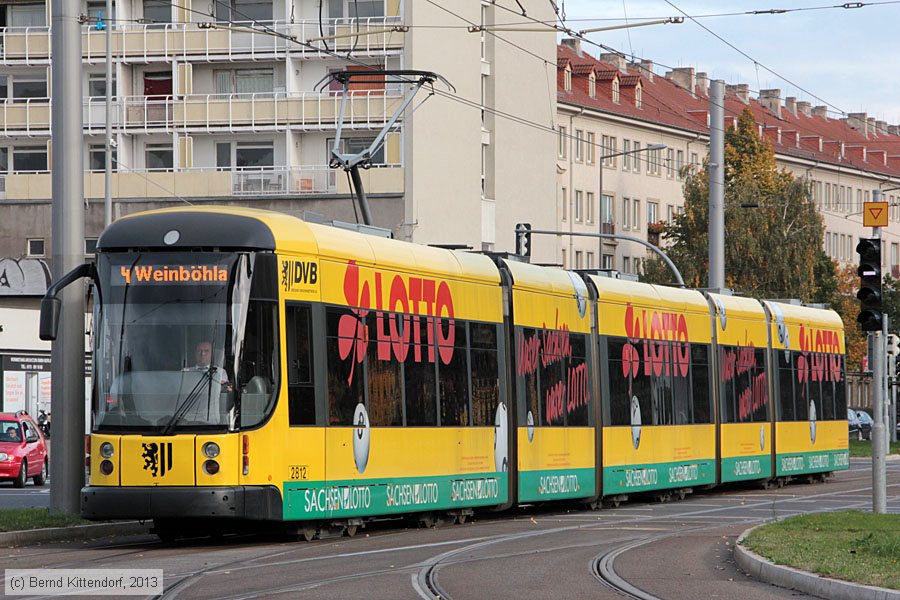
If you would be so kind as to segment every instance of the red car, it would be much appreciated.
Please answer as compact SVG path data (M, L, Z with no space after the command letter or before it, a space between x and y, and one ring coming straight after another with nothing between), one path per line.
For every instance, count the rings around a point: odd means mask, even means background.
M22 411L15 413L0 413L0 480L13 480L14 486L20 488L24 486L28 478L32 478L36 486L43 486L47 479L49 458L46 442L37 424L27 413Z

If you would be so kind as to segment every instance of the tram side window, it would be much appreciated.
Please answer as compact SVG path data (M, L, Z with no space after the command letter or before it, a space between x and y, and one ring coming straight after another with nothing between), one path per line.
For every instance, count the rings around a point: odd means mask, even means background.
M434 319L428 317L412 318L413 333L411 339L422 343L411 343L404 365L406 410L406 426L432 426L437 424L436 401L436 385L434 333Z
M776 350L775 353L777 357L778 366L779 388L780 420L785 421L791 421L795 420L796 414L794 402L794 387L793 366L792 357L789 351L780 350Z
M241 357L241 427L253 427L262 422L270 411L272 402L275 398L276 383L278 379L278 356L277 305L274 301L260 300L251 300L248 307L247 321Z
M588 375L588 362L586 358L588 337L583 334L570 334L571 346L571 356L568 361L566 383L566 402L567 422L568 426L589 426L590 404L590 387Z
M287 351L289 422L292 425L316 425L315 390L314 386L312 358L311 313L309 306L290 303L285 307L286 323L285 327Z
M838 363L836 366L839 371L839 378L835 385L835 411L836 419L843 419L847 412L847 389L845 375L845 361L844 356L836 355L830 358Z
M471 322L470 326L471 354L472 426L494 426L495 412L500 401L499 380L498 340L498 325L494 323L479 323Z
M358 352L365 340L365 319L350 309L328 308L326 312L326 344L327 382L329 414L329 423L333 425L352 425L353 414L357 404L364 402L364 355L360 356Z
M691 344L691 387L693 410L693 423L712 423L710 406L711 402L711 395L709 391L709 360L710 346L703 344Z
M675 424L681 425L693 423L692 404L692 392L690 374L691 351L689 343L673 343L671 347L675 359L673 363L672 392ZM680 367L683 363L688 365L688 371L686 375L681 374Z
M630 405L629 380L623 373L623 363L622 359L625 340L621 338L607 338L608 372L604 374L609 382L609 426L621 426L630 425Z
M470 421L468 364L467 347L467 328L465 322L452 319L440 319L437 324L439 396L442 426L468 426Z
M565 357L554 349L542 347L541 357L539 361L539 400L542 404L542 420L540 424L546 426L565 426Z
M399 343L392 348L390 343L368 343L366 370L368 374L368 409L371 426L403 426L402 366L397 357L396 351L402 352L408 349L408 344L402 343L405 330L409 328L410 318L402 315L385 313L369 313L370 331L375 331L375 327L382 331L396 332Z
M539 341L537 330L530 328L518 328L516 332L516 370L518 378L519 394L523 395L526 408L525 413L521 417L520 425L526 425L526 416L530 411L534 424L541 424L540 403L538 399L538 388L537 367L539 359L538 347Z
M650 352L660 361L666 362L660 365L657 374L657 366L651 366L650 384L652 404L652 423L662 425L674 425L673 404L673 381L674 376L671 370L669 361L665 359L670 357L670 353L674 350L672 344L660 341L646 341L650 346Z

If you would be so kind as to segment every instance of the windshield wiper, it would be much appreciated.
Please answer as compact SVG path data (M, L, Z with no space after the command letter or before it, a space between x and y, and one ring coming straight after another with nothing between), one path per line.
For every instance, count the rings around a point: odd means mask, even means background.
M161 435L170 435L172 431L177 424L186 414L200 396L204 383L208 381L212 384L212 375L217 371L217 367L210 365L207 369L203 371L200 379L181 404L177 408L174 414L167 424L163 428ZM209 397L211 397L212 391L210 384Z

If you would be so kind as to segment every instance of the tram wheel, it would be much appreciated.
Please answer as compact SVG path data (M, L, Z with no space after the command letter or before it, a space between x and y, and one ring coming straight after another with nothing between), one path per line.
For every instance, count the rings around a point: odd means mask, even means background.
M354 537L356 534L358 530L358 525L354 524L350 524L352 525L348 525L345 529L345 535L348 537Z
M313 541L317 536L318 532L316 528L310 527L305 527L307 528L302 528L299 532L300 537L302 537L304 541L309 542Z
M466 514L461 512L462 513L457 514L456 517L456 523L460 525L464 524L465 523L467 519L467 515Z

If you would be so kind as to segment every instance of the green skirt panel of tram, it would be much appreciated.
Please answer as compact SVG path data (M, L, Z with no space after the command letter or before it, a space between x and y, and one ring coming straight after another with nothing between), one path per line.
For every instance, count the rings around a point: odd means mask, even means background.
M581 469L556 469L533 471L521 471L518 475L518 498L521 503L576 499L592 497L596 492L595 476L596 472L594 468L583 468Z
M716 484L716 464L714 459L678 462L632 465L606 466L603 469L603 496L644 492L667 489L692 487L700 485Z
M722 424L720 428L721 472L721 482L750 481L760 479L772 478L772 426L770 422L757 423L730 423Z
M360 517L499 505L508 501L508 474L504 472L425 477L406 477L375 479L363 479L323 482L302 482L290 481L284 483L284 520L299 520Z
M816 421L776 422L775 448L776 452L775 476L790 476L849 469L849 446L847 421Z

